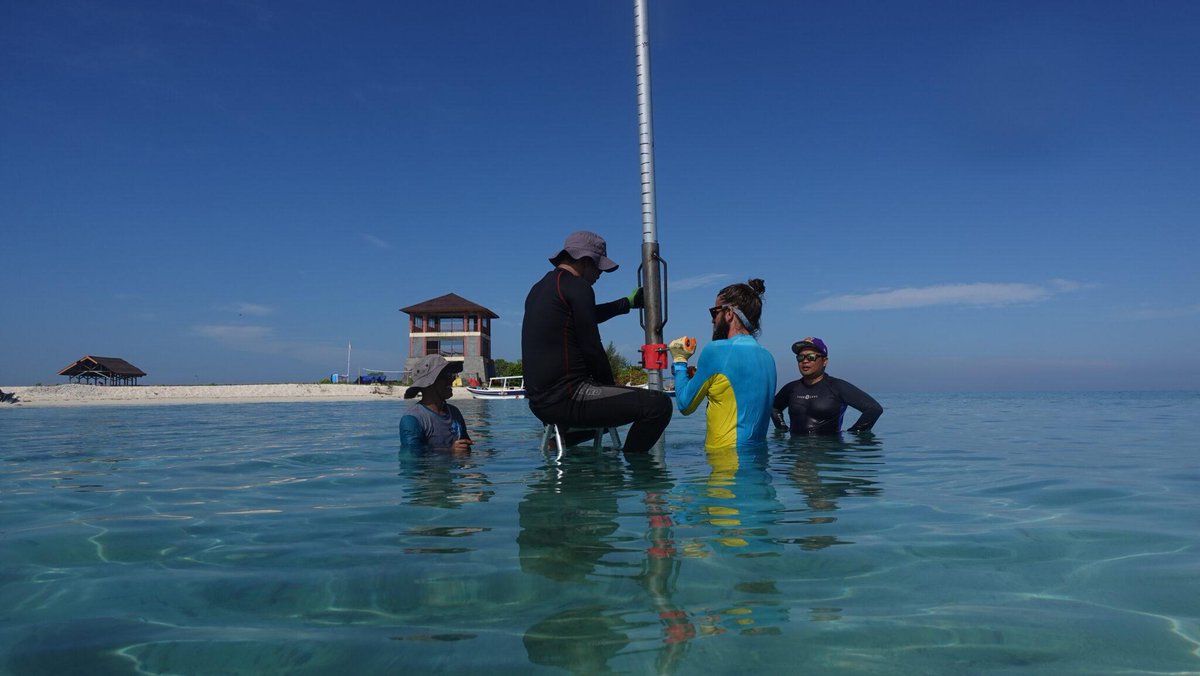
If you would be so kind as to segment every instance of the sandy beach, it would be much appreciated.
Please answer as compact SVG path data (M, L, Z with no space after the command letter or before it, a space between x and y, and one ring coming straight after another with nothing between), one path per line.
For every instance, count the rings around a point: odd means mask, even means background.
M17 403L0 403L0 409L10 406L70 406L235 403L317 401L339 401L395 399L403 403L404 386L339 384L283 384L106 386L75 384L58 384L46 386L0 386L1 391L16 395ZM455 387L452 399L471 398L466 389Z

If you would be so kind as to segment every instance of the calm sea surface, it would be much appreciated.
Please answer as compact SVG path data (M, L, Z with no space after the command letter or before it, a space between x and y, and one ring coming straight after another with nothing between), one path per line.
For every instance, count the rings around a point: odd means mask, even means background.
M1200 393L883 395L886 411L873 437L832 440L772 438L762 451L705 453L702 415L673 418L662 457L630 460L610 450L579 449L558 463L539 453L540 426L522 401L457 401L478 444L470 457L410 456L397 448L398 402L375 402L0 409L0 674L344 674L393 672L497 673L928 673L1101 674L1200 673Z

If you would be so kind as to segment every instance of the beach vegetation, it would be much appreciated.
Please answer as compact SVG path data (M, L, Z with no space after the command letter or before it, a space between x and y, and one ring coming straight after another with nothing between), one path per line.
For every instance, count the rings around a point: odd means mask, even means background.
M647 377L639 362L632 362L619 353L614 343L610 341L606 347L606 353L616 383L621 384L641 385L647 383Z
M502 359L495 359L494 362L496 373L496 377L517 376L523 375L523 363L521 360L513 361Z

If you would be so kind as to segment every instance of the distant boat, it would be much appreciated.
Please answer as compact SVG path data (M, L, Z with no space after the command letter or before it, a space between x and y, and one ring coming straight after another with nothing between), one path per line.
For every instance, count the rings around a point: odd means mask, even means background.
M649 384L647 383L636 385L627 382L626 386L642 389L649 389ZM667 389L662 391L669 397L675 397L675 391L672 385L671 389Z
M526 393L523 383L523 376L509 376L505 377L496 377L489 379L487 386L470 386L466 388L473 397L479 399L525 399Z

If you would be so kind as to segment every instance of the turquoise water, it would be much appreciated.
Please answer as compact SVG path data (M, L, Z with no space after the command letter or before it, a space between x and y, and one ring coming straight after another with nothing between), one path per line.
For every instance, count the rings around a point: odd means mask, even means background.
M761 668L776 673L1200 673L1200 393L1008 394L879 396L887 410L874 437L827 440L772 438L761 453L705 454L702 416L674 417L660 460L582 449L555 465L537 451L541 429L522 401L459 401L478 444L469 458L414 457L398 452L396 402L0 409L0 672L14 674L269 674L376 673L400 668L449 673L740 673Z

